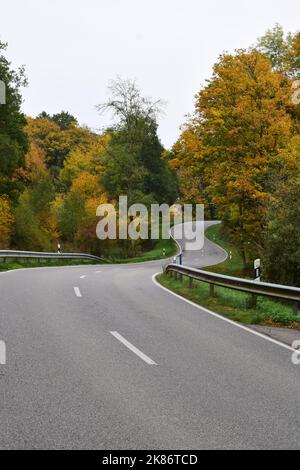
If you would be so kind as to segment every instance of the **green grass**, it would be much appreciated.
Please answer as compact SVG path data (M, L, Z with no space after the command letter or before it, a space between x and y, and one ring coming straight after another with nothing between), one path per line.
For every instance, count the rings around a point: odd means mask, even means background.
M300 329L300 315L295 315L290 305L279 302L262 297L257 297L257 308L247 308L250 296L245 293L219 287L215 287L215 297L209 297L209 285L198 280L193 282L195 288L189 288L189 279L184 277L182 283L165 274L161 274L156 278L163 286L188 299L202 306L233 320L246 324L256 324L281 327L295 328Z
M170 240L159 240L152 249L135 258L127 258L123 259L119 258L107 258L108 262L119 264L124 263L135 263L159 260L166 258L166 259L176 255L177 251L177 246L171 238ZM165 249L165 257L163 254L163 249Z
M231 251L232 255L232 259L230 261L229 257L222 263L217 265L205 268L205 270L225 275L228 275L238 277L251 277L251 269L244 270L244 268L242 259L238 250L222 237L222 224L218 224L210 227L206 230L205 235L207 238L220 246L228 253Z
M18 262L0 262L0 271L4 271L20 269L29 268L44 267L67 266L73 266L98 264L100 263L92 260L68 260L64 259L60 260L44 260L38 261L33 259L23 260L20 259Z

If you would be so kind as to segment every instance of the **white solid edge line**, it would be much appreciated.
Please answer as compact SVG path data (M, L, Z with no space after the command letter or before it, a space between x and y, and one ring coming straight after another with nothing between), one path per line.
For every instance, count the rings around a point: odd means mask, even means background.
M82 295L79 288L78 287L74 287L74 291L77 297L82 297Z
M48 270L52 270L59 269L57 270L70 269L82 269L82 265L77 265L69 266L65 265L67 266L55 266L41 267L27 268L13 269L5 271L1 271L0 274L1 275L12 273L24 272L31 271ZM85 267L95 267L95 265L85 265ZM106 265L111 267L117 265Z
M110 331L111 334L124 345L130 350L143 360L145 362L149 365L158 365L154 361L129 342L117 332L115 331Z
M189 300L177 294L165 287L160 284L155 278L159 275L163 273L159 272L152 276L153 283L165 291L183 301L219 319L232 325L245 331L268 341L272 343L280 346L290 351L299 353L299 351L283 343L256 331L249 328L245 326L227 318Z

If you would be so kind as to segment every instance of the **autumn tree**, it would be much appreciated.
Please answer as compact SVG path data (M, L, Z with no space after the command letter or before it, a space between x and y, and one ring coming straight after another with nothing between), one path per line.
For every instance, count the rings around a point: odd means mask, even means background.
M45 117L43 113L41 116L35 119L29 117L27 124L26 131L31 141L36 143L43 151L45 155L47 167L50 169L54 177L58 177L60 171L63 167L66 159L68 157L72 150L79 149L83 151L87 145L89 145L92 139L92 134L88 129L78 126L72 119L72 125L59 124L59 118L56 123L52 118Z
M208 175L210 182L210 190L213 202L218 206L218 212L228 229L232 239L240 249L245 265L247 264L247 253L254 254L261 242L260 238L265 216L264 203L268 196L266 180L270 163L280 149L286 146L291 134L291 119L285 107L290 98L290 82L279 73L273 71L268 60L260 53L255 50L251 52L239 51L234 55L224 54L214 68L213 76L206 87L197 95L196 112L201 122L206 161L209 168Z
M11 236L13 227L14 220L14 216L12 210L11 203L7 195L0 195L0 249L8 249L10 245Z
M270 181L272 193L268 201L266 223L264 233L264 243L261 255L263 259L263 270L265 279L278 283L291 285L300 286L300 233L298 229L300 222L300 214L299 210L300 200L300 135L293 137L287 148L281 151L273 163Z
M217 215L224 223L225 230L232 241L240 250L246 267L248 260L258 255L263 243L263 231L266 215L266 203L270 196L269 181L270 165L280 150L286 147L293 132L292 118L287 106L290 102L291 86L289 78L273 69L268 58L262 53L255 50L248 51L239 50L234 54L223 54L215 65L212 77L196 97L195 113L184 128L179 139L173 148L169 165L177 169L181 191L185 200L201 202L212 209L210 215L214 217L214 208L217 207Z
M179 138L172 148L171 152L165 152L164 156L167 160L171 169L176 170L180 191L180 201L183 203L204 204L206 208L207 217L213 219L215 215L215 209L212 203L209 193L207 192L208 182L206 178L206 166L204 156L204 150L201 133L201 126L197 118L195 117L189 119L188 123L182 126Z

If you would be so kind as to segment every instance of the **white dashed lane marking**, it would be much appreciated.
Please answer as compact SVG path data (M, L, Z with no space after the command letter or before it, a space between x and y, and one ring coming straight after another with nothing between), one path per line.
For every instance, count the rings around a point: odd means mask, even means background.
M74 291L76 296L78 297L82 297L82 295L79 288L78 287L74 287Z

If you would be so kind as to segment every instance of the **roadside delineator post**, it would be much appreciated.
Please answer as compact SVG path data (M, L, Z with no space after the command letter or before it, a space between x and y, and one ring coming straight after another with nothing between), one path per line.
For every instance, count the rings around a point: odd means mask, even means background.
M254 270L255 282L261 282L261 261L260 259L256 259L254 262ZM251 294L248 304L248 308L256 308L257 306L257 295L255 294Z
M6 345L4 341L0 341L0 365L6 365Z

